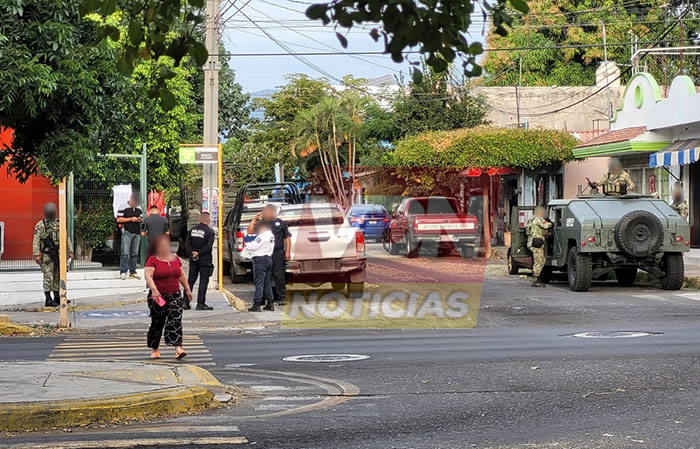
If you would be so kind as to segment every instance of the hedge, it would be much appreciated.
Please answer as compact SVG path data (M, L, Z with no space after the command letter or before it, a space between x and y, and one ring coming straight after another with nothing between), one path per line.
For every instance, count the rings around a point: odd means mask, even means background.
M534 168L557 162L563 162L573 159L572 149L578 141L567 132L561 131L537 129L482 127L477 128L430 132L407 137L397 142L394 154L396 166L423 167L507 167Z

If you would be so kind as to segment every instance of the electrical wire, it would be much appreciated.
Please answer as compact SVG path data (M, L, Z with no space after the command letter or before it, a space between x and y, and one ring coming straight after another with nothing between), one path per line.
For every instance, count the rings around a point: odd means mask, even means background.
M299 52L291 54L286 52L284 53L265 53L261 52L255 53L227 53L219 54L219 56L252 57L261 57L292 56L296 55L303 56L339 56L362 55L388 55L383 51L328 51L324 52ZM546 49L565 49L588 48L595 48L602 47L605 45L601 44L579 44L561 45L543 46L509 47L484 48L483 51L487 53L492 52L522 51ZM664 40L659 40L641 41L633 43L627 42L608 42L606 46L623 46L636 45L640 46L644 45L674 43L688 40L686 39L666 39ZM419 54L423 52L416 50L404 51L404 54ZM264 28L257 28L262 30Z
M234 11L232 15L225 19L223 19L221 20L221 24L224 24L232 18L237 14L243 10L252 0L247 0L245 4L244 4L235 11Z
M347 52L341 50L341 52L357 60L388 70L392 71L396 73L401 73L401 71L394 68L361 58L355 55L352 55ZM340 51L333 47L334 46L329 45L324 42L306 35L296 30L291 29L289 30L303 37L334 51ZM256 9L251 6L250 9L262 14L271 19L276 20L265 13ZM261 2L274 5L274 4L265 0L260 0Z

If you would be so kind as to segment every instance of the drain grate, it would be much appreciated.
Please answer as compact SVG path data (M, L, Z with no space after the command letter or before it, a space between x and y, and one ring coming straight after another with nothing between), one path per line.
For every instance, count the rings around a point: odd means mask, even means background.
M364 360L369 359L369 355L345 354L318 354L316 355L303 355L291 356L283 358L282 361L295 362L324 363L328 363L347 362Z
M571 334L569 336L581 338L594 338L600 339L623 338L630 338L643 337L655 335L661 335L661 333L655 332L631 331L595 331L593 332L586 332Z

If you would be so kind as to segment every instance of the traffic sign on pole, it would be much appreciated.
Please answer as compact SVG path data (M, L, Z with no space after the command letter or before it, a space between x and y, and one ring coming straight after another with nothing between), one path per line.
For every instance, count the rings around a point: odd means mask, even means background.
M214 164L218 163L218 147L180 147L179 152L179 160L180 164Z

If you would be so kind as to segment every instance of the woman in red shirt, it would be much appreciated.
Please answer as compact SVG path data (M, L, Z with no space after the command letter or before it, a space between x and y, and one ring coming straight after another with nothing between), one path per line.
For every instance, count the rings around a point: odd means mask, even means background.
M148 299L151 321L147 336L147 344L152 350L151 358L156 359L160 358L159 345L162 334L166 344L176 347L175 359L180 359L188 355L182 347L183 334L182 329L183 302L180 292L181 285L184 289L189 301L192 301L192 294L179 258L171 252L169 235L161 235L152 240L149 244L148 251L149 256L145 265L145 278L150 291Z

